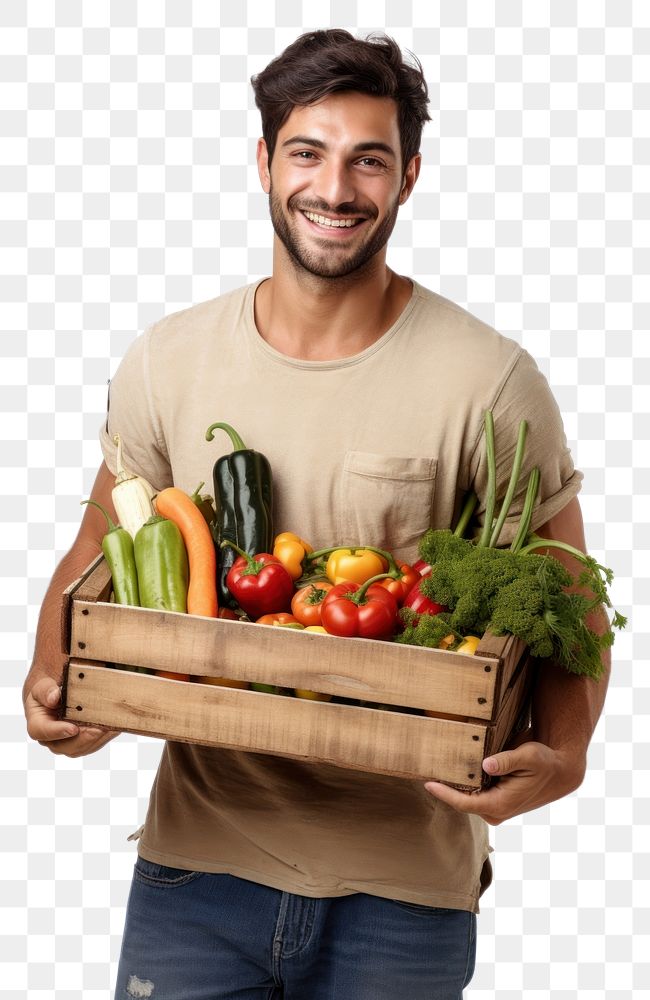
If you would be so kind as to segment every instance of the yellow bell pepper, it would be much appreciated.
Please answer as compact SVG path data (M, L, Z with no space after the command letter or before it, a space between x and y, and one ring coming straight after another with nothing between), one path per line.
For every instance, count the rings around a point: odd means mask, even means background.
M320 693L304 689L294 689L295 698L296 697L300 699L327 702L331 700L332 696L329 694Z
M464 653L468 655L474 655L481 641L479 637L473 635L463 636L463 642L457 647L455 651L460 653Z
M331 694L320 693L305 689L294 689L294 693L297 698L320 701L330 701L332 696ZM304 631L311 632L317 632L327 634L326 630L323 626L317 625L314 625L305 627Z
M385 572L385 564L380 555L368 549L362 548L341 548L333 551L328 558L326 568L326 576L335 585L344 582L352 582L361 585L371 578Z

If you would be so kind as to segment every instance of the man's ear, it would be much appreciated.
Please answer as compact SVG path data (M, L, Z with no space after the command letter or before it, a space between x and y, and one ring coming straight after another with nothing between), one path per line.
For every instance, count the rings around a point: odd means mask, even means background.
M413 156L409 162L405 171L399 198L399 204L402 205L407 201L414 187L420 172L421 162L422 157L420 153Z
M267 195L269 193L271 184L268 151L264 138L258 139L256 155L259 176L262 188Z

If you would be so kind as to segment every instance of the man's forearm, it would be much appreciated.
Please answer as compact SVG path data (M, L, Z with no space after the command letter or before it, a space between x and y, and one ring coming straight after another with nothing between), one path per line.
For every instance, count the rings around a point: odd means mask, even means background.
M51 580L44 599L39 617L33 660L23 688L23 702L34 683L42 677L52 677L60 684L66 657L61 647L61 629L62 593L73 581L79 577L100 551L99 546L90 540L79 540L60 562Z
M605 648L601 654L603 670L600 680L574 675L555 664L548 662L541 663L532 706L532 738L556 750L570 750L581 769L578 785L582 779L586 765L586 752L603 707L611 669L611 648ZM558 515L536 531L539 536L566 542L586 553L583 522L578 501L574 500ZM587 616L586 623L593 632L602 635L609 630L609 620L605 607L601 606ZM549 549L550 554L564 564L574 578L578 578L583 567L574 557L559 549ZM574 585L573 590L583 590Z
M66 658L61 641L62 596L64 591L87 567L100 552L102 539L106 530L104 515L94 506L88 505L85 510L77 537L71 549L58 565L48 588L40 613L33 661L23 688L23 697L28 735L55 754L77 757L99 750L117 734L94 726L79 726L59 717L61 693L60 687ZM115 477L102 462L91 494L92 498L105 507L112 518L116 519L111 494Z
M545 745L568 755L576 768L576 789L581 782L586 768L587 750L605 701L610 669L609 649L604 657L605 670L600 680L596 681L589 677L579 677L552 663L541 663L533 700L532 717L532 738Z
M584 776L587 749L603 708L611 670L611 651L608 647L602 653L603 674L598 682L588 677L571 674L557 664L547 661L541 662L532 705L532 738L555 750L568 752L575 760L579 785ZM589 624L592 629L602 634L608 626L604 608L601 614L592 616Z
M101 541L106 530L104 515L95 506L87 505L85 510L78 534L72 547L58 565L46 593L39 617L33 661L23 688L23 702L36 681L44 677L54 678L60 684L65 662L64 652L61 648L61 615L63 591L80 576L101 550ZM112 519L117 520L113 505L111 492L115 481L113 475L103 462L98 472L90 497L106 508Z

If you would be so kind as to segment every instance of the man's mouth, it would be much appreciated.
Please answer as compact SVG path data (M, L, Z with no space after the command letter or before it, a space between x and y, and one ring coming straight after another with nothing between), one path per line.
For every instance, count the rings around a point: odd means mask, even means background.
M358 223L365 220L358 218L343 217L335 218L331 218L315 213L303 209L303 213L308 220L318 225L328 228L352 228Z

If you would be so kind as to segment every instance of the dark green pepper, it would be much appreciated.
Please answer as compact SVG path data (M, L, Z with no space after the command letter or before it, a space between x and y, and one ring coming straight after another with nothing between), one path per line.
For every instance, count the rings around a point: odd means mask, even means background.
M101 545L104 556L111 573L115 604L139 606L140 602L137 571L135 562L133 541L128 531L114 523L105 508L95 500L90 499L80 502L84 504L90 504L96 507L103 513L107 523L108 532L104 535Z
M211 531L213 532L216 516L213 499L210 495L199 493L205 484L202 481L197 487L195 491L191 494L190 498L195 505L199 508Z
M137 568L141 607L181 612L187 612L187 595L189 580L189 567L187 553L180 530L174 522L158 515L154 515L146 521L136 534L134 542L135 562Z
M206 432L206 440L213 440L215 429L222 429L228 434L232 442L234 450L216 461L213 472L216 515L215 538L218 554L217 585L220 606L235 605L226 585L226 577L237 556L235 549L220 550L221 542L228 539L251 556L265 552L273 552L273 494L272 473L269 461L263 454L247 448L238 433L227 423L213 423Z

